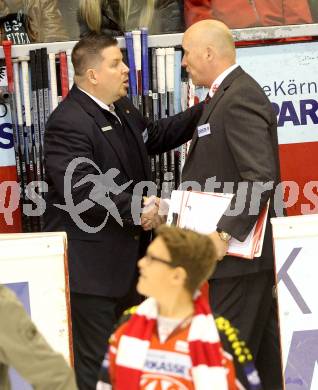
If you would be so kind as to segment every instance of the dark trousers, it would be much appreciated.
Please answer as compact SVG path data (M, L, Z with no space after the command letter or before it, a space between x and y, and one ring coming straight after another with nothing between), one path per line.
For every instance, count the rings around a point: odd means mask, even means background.
M273 296L274 276L273 271L264 271L262 272L234 277L210 280L210 302L212 310L228 319L240 332L242 339L246 341L253 354L256 367L258 370L264 390L282 390L282 374L280 352L276 300Z
M106 350L108 339L114 330L114 326L125 309L141 302L141 298L135 291L135 284L130 293L126 296L122 298L114 298L76 293L71 293L72 331L73 335L74 365L77 382L79 390L95 390L99 372Z

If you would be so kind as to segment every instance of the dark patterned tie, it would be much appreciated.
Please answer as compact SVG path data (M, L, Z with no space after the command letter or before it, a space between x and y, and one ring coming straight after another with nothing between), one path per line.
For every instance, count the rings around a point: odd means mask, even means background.
M204 100L204 103L207 104L210 102L211 98L211 97L208 92Z
M212 97L211 95L210 97L210 90L206 96L205 100L203 101L207 104L208 104L216 92L219 86L218 84L213 84L211 90Z

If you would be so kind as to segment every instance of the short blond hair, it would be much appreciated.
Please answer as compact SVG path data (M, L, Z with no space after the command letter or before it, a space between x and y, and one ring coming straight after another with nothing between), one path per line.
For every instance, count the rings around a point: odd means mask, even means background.
M171 256L171 264L176 267L179 266L185 269L187 276L185 287L192 295L212 274L216 266L217 262L216 250L212 241L208 236L193 231L188 229L184 229L172 226L162 225L156 230L156 236L161 238L164 242Z

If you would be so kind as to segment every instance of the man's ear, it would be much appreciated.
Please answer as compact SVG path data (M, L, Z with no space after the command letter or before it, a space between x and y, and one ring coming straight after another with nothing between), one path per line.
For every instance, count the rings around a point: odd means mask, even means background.
M97 79L96 70L91 68L86 71L88 81L94 85L98 84L97 83Z
M213 61L213 60L215 56L215 51L213 46L212 45L208 45L206 48L206 57L208 61Z

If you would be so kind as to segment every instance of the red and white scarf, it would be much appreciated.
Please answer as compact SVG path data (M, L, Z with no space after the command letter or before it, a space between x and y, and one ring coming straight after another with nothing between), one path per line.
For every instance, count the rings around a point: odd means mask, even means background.
M210 390L211 388L219 390L228 390L228 385L226 371L222 364L222 349L217 329L207 301L200 294L194 301L195 314L191 322L187 340L189 344L190 355L192 362L192 375L194 386L196 390ZM138 307L136 313L131 317L123 335L121 337L118 346L115 365L116 390L138 390L140 387L140 381L149 347L150 347L150 340L156 326L158 314L157 303L153 298L148 298Z

